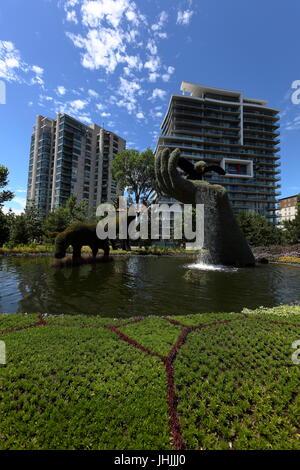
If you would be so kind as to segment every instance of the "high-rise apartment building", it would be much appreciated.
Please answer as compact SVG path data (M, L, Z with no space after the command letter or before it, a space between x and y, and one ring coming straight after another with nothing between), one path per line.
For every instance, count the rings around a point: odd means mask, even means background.
M161 135L158 140L157 150L167 147L171 149L180 148L182 156L193 162L202 160L210 164L218 164L227 172L225 177L213 173L206 175L205 179L213 183L222 184L227 190L235 213L250 211L259 213L267 217L270 222L276 223L276 199L279 195L280 181L279 130L279 123L278 110L266 107L267 101L245 98L241 92L218 89L182 81L181 90L184 95L173 95L161 127Z
M64 204L71 195L76 195L79 201L86 200L88 203L91 214L100 203L110 201L116 196L116 183L112 180L111 169L114 156L119 152L125 149L126 144L125 140L110 131L106 130L95 124L88 126L65 114L58 114L55 120L38 115L31 139L27 199L27 204L34 203L42 215L46 216L48 212Z

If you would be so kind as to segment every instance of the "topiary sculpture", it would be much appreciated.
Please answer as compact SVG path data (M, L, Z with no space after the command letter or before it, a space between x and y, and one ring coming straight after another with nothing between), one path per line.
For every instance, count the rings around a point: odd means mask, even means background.
M251 266L255 265L255 259L233 213L226 189L222 185L212 184L201 179L205 172L205 163L197 166L193 171L200 173L201 178L197 180L184 178L178 171L178 166L188 173L191 172L190 165L184 165L180 156L180 150L176 149L171 154L170 149L166 148L157 153L155 161L155 166L156 176L161 192L172 198L187 204L204 204L204 249L208 249L210 254L210 261L217 264L236 266Z
M96 258L99 249L104 250L104 257L108 257L110 248L109 245L109 240L102 240L97 237L96 230L96 224L90 224L78 222L71 225L63 232L57 235L55 242L55 258L60 259L65 257L67 249L71 245L73 249L73 260L80 259L81 257L81 250L83 246L88 246L92 249L93 258Z

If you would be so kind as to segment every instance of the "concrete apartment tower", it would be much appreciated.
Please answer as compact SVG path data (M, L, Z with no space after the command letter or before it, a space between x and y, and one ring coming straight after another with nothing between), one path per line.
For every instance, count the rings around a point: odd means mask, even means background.
M65 114L58 114L55 120L38 115L31 139L27 197L27 204L34 203L42 216L46 216L50 211L64 204L71 195L76 195L79 201L84 200L88 202L90 214L95 213L96 208L100 203L110 201L116 196L116 185L111 176L111 167L114 156L119 152L124 150L126 146L126 141L112 132L106 130L95 124L88 126Z
M158 140L157 150L167 147L171 149L180 148L182 156L195 163L201 159L210 164L219 164L226 172L226 176L222 177L214 173L206 175L205 179L213 183L222 184L227 190L235 213L250 211L259 213L267 217L270 222L276 223L277 212L276 199L280 194L278 190L280 186L280 157L278 153L279 135L278 110L266 107L267 101L245 98L241 92L224 90L190 83L183 81L181 87L182 95L172 95L166 115L161 126L161 135Z

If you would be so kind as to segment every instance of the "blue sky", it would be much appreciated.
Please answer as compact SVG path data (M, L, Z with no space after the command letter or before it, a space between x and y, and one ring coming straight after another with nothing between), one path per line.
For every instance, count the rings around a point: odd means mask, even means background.
M300 7L299 0L144 0L2 0L0 6L0 80L6 84L6 104L0 104L0 163L6 165L10 172L10 188L16 192L16 199L7 205L20 212L25 202L30 137L36 114L54 117L57 112L66 112L87 123L96 122L126 138L128 147L143 150L149 146L154 149L161 122L171 95L179 92L182 80L241 91L249 98L267 99L270 106L281 110L282 197L300 192L299 171L300 127L300 104L293 104L291 98L293 81L300 80L300 61L298 52Z

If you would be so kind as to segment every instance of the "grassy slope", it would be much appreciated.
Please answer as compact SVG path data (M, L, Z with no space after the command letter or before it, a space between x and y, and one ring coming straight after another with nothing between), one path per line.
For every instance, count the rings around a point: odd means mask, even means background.
M147 318L138 323L119 326L127 321L78 316L46 317L47 325L10 332L0 335L6 344L8 364L0 367L0 449L174 449L169 422L165 366L161 358L169 353L183 330L180 325L172 324L161 318ZM188 449L300 449L300 403L299 399L300 379L300 365L294 365L291 360L291 344L300 337L300 316L300 307L280 307L247 312L248 319L239 314L213 314L176 317L175 320L191 326L209 324L229 319L234 321L190 330L173 361L176 396L178 400L177 414L181 427L182 437ZM0 331L21 326L28 326L38 322L37 315L0 315ZM102 327L106 325L117 327L120 334ZM141 349L134 348L139 342ZM130 338L133 344L126 342Z

